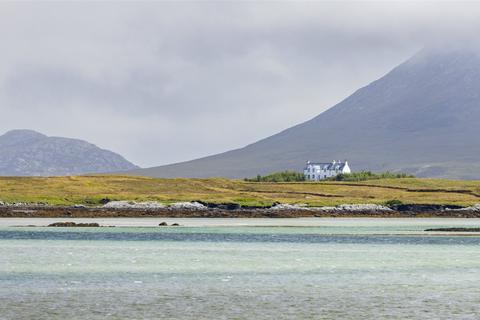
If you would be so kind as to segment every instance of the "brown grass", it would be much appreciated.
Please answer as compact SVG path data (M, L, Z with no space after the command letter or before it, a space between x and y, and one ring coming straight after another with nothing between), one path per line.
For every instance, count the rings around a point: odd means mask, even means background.
M336 205L349 203L372 203L381 204L393 199L412 204L443 204L472 205L480 202L480 181L459 181L432 179L417 179L413 178L376 180L359 182L329 182L261 183L222 179L158 179L142 177L111 175L105 176L46 177L0 177L0 200L7 202L46 203L56 205L66 205L77 204L98 205L102 199L119 200L133 200L140 201L153 200L169 203L174 202L199 200L218 203L238 203L244 205L268 206L276 202L287 203L303 203L313 206Z

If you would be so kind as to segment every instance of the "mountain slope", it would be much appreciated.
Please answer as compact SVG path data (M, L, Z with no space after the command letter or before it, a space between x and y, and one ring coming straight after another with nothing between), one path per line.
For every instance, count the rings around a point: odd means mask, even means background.
M405 171L423 176L473 179L480 178L480 96L480 53L473 49L458 49L440 50L434 49L422 51L378 80L359 90L343 101L313 119L241 149L187 162L135 171L134 173L158 177L203 177L220 176L240 178L287 169L301 169L306 160L325 161L336 159L348 159L353 169Z
M138 167L129 162L119 155L110 151L101 149L90 143L80 140L56 137L48 137L40 133L30 130L14 130L8 132L0 137L0 175L5 176L40 176L69 175L89 173L111 172L132 170Z

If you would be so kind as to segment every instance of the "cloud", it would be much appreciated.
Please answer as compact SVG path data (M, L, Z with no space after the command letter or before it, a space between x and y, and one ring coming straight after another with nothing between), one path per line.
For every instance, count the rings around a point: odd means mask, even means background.
M140 165L151 166L190 159L243 146L315 116L357 89L381 76L424 46L457 40L469 42L479 26L480 5L473 3L419 2L415 3L389 2L366 3L354 2L263 3L203 2L89 3L75 2L53 3L0 3L0 51L0 131L16 128L33 128L49 134L81 138L118 152Z

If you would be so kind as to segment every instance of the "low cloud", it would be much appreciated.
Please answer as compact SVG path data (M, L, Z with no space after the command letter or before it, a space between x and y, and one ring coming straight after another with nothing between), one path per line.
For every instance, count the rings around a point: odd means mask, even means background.
M416 3L370 3L350 2L328 3L234 3L230 2L150 3L0 3L0 10L0 112L0 131L16 128L32 128L51 135L81 138L118 152L139 165L150 166L186 160L243 146L315 116L341 100L354 91L381 76L425 46L450 43L454 38L459 42L470 42L479 26L480 5L473 3L420 2Z

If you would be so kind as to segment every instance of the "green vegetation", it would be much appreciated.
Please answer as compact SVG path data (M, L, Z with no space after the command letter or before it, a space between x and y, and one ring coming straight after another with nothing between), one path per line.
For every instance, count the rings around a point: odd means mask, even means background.
M0 177L0 201L8 202L45 203L56 205L70 205L75 204L100 205L107 200L159 201L165 203L184 201L201 201L217 203L234 203L253 206L267 206L275 203L306 204L312 206L332 206L342 204L372 203L377 204L393 203L416 204L440 204L471 205L480 203L480 181L459 181L435 179L402 178L369 180L360 182L354 181L325 181L316 183L306 182L282 182L278 183L245 181L224 179L158 179L142 177L111 175L109 176L45 177Z
M387 207L391 207L396 206L403 205L403 202L399 200L395 199L391 199L393 200L389 200L384 203L384 205L389 206Z
M252 182L296 182L305 181L305 179L304 174L296 171L291 171L287 170L287 171L273 173L269 175L263 176L259 175L258 174L256 178L250 179L246 178L245 181Z
M374 173L370 171L363 171L347 174L340 174L334 177L330 178L326 180L333 181L365 181L369 180L390 179L414 178L415 176L404 173L396 173L388 172L378 173Z

